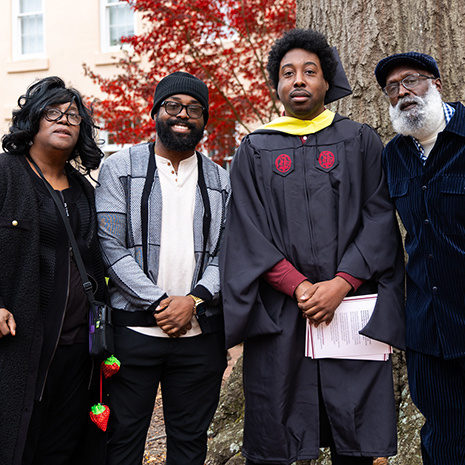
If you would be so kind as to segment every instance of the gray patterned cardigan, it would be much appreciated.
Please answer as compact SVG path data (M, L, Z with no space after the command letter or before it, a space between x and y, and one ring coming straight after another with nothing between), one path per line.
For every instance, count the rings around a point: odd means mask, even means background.
M157 286L162 214L162 194L153 151L153 143L144 143L121 151L109 157L102 165L99 176L99 185L96 189L96 203L99 225L99 236L110 281L110 291L111 307L125 311L115 313L118 317L117 324L148 326L156 324L152 315L159 302L167 295ZM199 312L199 322L204 333L223 329L218 260L218 253L225 222L227 205L230 195L229 177L227 172L202 154L198 153L199 177L196 194L193 228L196 265L192 283L191 293L203 299L205 304ZM146 213L146 235L143 226L144 208ZM208 227L208 237L204 240L204 227Z

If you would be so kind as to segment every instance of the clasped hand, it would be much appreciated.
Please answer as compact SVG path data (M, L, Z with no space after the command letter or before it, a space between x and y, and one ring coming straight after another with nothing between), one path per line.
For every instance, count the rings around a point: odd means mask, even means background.
M5 308L0 308L0 338L11 334L13 337L16 333L16 324L13 315Z
M316 327L325 322L328 326L333 319L335 311L352 287L347 281L337 275L333 280L324 281L313 284L307 280L302 282L296 289L294 294L300 309L305 317Z
M157 324L165 333L171 337L179 337L185 334L192 326L190 322L194 313L194 307L195 303L191 297L187 296L171 296L161 301L156 310L155 317Z

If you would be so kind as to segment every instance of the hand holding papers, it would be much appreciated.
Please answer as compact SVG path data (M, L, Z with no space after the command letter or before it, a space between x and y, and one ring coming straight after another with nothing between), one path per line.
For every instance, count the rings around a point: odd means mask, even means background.
M316 328L307 321L305 355L315 359L328 358L367 360L388 360L393 348L387 344L368 338L359 334L370 318L375 306L377 294L372 294L345 298L335 312L333 320L329 325L321 324Z

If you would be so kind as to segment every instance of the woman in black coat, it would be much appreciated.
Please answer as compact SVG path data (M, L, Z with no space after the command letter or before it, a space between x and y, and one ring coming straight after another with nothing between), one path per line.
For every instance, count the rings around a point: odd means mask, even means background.
M63 201L88 274L93 284L96 298L102 300L105 288L103 264L97 239L97 229L92 185L71 164L86 173L97 168L103 155L95 140L95 124L79 93L57 77L49 77L33 83L18 101L19 109L14 110L10 130L1 140L5 153L0 154L0 447L0 463L4 465L62 465L82 462L83 442L91 423L89 417L90 404L99 399L90 398L89 387L93 365L88 348L88 302L59 211L45 185L49 183ZM40 169L46 181L41 178L36 167Z

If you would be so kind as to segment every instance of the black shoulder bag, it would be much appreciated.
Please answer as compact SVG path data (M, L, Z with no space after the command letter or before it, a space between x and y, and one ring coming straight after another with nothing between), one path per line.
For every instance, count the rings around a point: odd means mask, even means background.
M111 322L111 308L104 303L96 301L92 289L92 285L89 280L68 216L63 203L56 192L46 179L37 164L30 157L29 159L39 174L57 207L65 226L75 260L80 275L83 283L83 287L89 302L89 351L92 356L103 359L112 354L114 350L113 333L113 328Z

